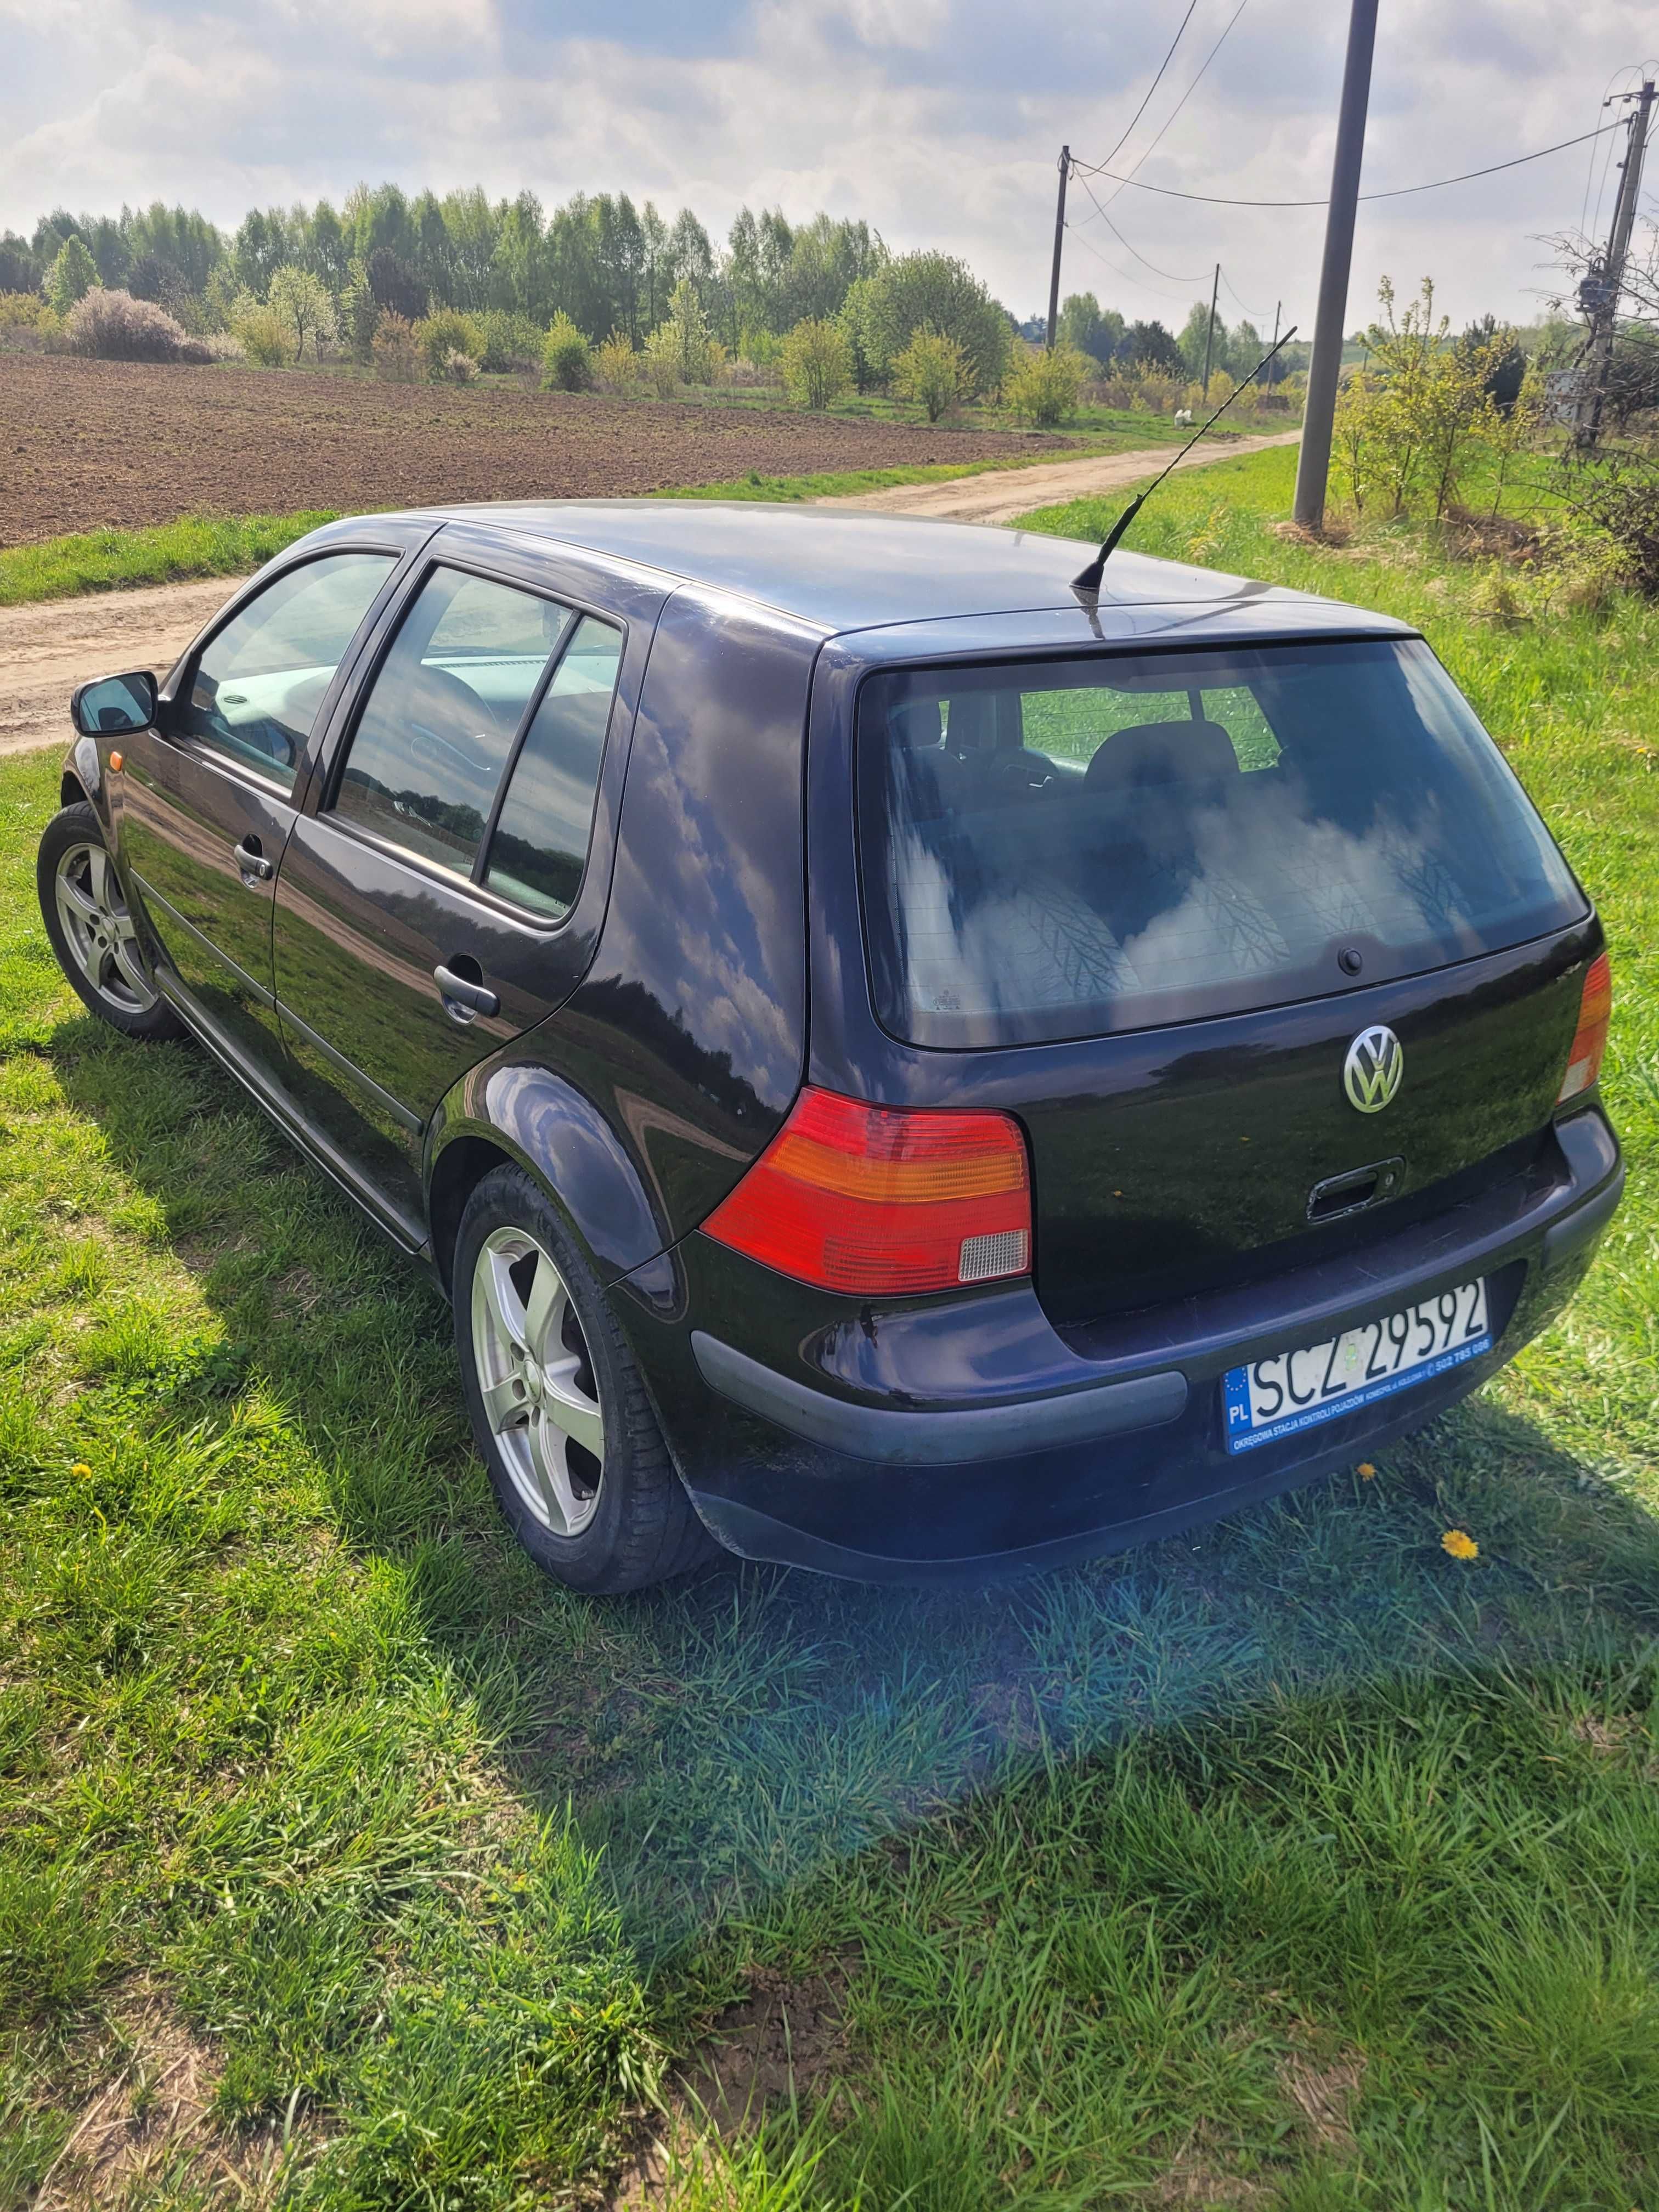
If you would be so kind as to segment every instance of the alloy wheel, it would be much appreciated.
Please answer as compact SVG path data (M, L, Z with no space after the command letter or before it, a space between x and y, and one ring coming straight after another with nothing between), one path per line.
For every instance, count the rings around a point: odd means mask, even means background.
M479 1250L471 1289L472 1348L482 1401L491 1435L516 1488L535 1519L556 1536L574 1537L586 1526L598 1507L604 1464L604 1413L587 1345L566 1283L552 1259L528 1231L507 1227L491 1233Z
M134 925L108 854L99 845L85 842L68 847L57 863L54 887L56 908L67 946L92 989L112 1006L128 1014L143 1014L155 1006L158 997L139 949Z

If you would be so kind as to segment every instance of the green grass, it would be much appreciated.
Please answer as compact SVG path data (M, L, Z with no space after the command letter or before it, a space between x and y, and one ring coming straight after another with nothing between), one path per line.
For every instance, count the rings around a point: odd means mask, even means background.
M287 515L232 518L189 514L164 526L142 530L106 529L55 538L0 551L0 606L21 605L94 592L209 576L245 574L312 530L336 519L334 512L319 510Z
M509 1546L465 1443L447 1317L434 1297L198 1053L112 1039L58 981L31 902L31 841L54 800L54 763L0 763L0 2202L22 2203L101 2089L155 2079L166 2147L163 2049L198 2052L209 2112L144 2183L147 2203L477 2208L556 2203L613 2172L659 2072L744 1989L828 1974L845 2028L763 2127L721 2141L678 2122L677 2212L983 2212L1103 2204L1270 2206L1280 2212L1616 2212L1659 2203L1659 1254L1656 1250L1659 613L1631 602L1525 622L1475 619L1491 582L1399 530L1355 553L1300 549L1272 535L1289 471L1273 453L1172 483L1139 526L1144 542L1395 608L1423 623L1553 817L1609 922L1619 996L1607 1087L1632 1163L1632 1197L1564 1322L1474 1401L1378 1464L1174 1543L1015 1587L888 1594L732 1565L642 1601L587 1605L540 1581ZM1480 1542L1468 1565L1440 1548L1454 1525Z

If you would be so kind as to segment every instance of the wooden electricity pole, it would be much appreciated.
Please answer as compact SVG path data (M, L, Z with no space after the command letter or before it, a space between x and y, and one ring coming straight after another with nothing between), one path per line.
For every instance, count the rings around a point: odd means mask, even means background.
M1218 261L1215 268L1207 330L1202 390L1202 401L1207 404L1212 365L1212 351L1220 269Z
M1061 257L1067 184L1071 162L1069 145L1063 145L1059 158L1059 180L1049 293L1046 344L1050 350L1055 343L1059 307Z
M1626 260L1638 205L1650 112L1655 98L1655 82L1646 80L1635 97L1638 104L1628 119L1627 152L1624 160L1605 260L1591 266L1580 287L1580 302L1591 310L1591 332L1586 374L1577 410L1575 443L1583 450L1597 444L1611 368L1615 331Z

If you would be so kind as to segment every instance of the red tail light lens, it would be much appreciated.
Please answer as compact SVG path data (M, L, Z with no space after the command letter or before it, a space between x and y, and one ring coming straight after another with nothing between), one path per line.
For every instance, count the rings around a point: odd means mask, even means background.
M1611 963L1605 951L1593 961L1585 975L1577 1027L1557 1103L1564 1103L1584 1091L1597 1081L1607 1043L1612 1006Z
M928 1291L1027 1273L1030 1265L1031 1217L1026 1152L1018 1126L1004 1114L894 1111L808 1087L766 1152L703 1225L708 1235L781 1273L825 1289L867 1297Z

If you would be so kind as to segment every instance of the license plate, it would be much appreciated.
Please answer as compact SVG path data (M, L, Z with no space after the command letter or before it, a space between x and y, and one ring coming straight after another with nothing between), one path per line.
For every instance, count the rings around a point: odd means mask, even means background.
M1344 1414L1450 1370L1491 1349L1486 1286L1481 1279L1353 1328L1324 1342L1276 1354L1228 1371L1224 1379L1224 1420L1227 1449L1235 1453L1246 1451Z

